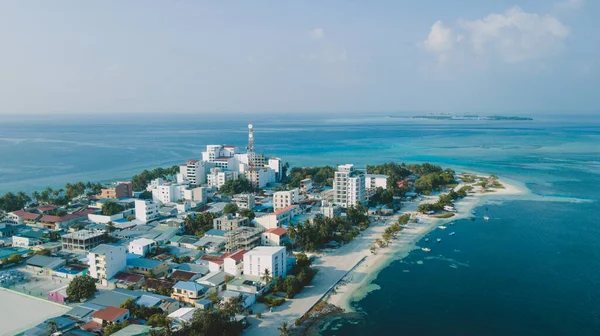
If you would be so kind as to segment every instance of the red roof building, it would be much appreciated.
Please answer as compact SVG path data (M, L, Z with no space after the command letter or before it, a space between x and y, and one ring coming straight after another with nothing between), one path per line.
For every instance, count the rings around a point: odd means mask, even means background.
M28 211L19 210L17 211L12 212L13 215L18 217L22 219L20 220L27 221L34 221L38 219L41 215L40 214L28 212Z
M246 250L240 250L238 251L226 256L226 258L230 258L238 262L242 260L243 260L243 256L249 251Z
M288 231L286 229L282 228L274 228L266 230L266 233L275 234L273 235L281 236L286 235Z
M103 309L99 310L92 314L92 319L96 322L101 324L106 322L109 323L120 323L128 319L129 319L129 310L124 308L110 306Z

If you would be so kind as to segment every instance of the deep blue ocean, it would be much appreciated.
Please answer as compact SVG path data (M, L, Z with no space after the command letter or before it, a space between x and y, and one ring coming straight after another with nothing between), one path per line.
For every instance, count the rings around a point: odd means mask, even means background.
M430 238L445 237L429 255L417 249L404 259L394 262L380 273L374 283L380 287L355 304L357 310L367 317L358 324L342 317L321 333L329 335L600 335L600 116L535 116L535 121L425 121L379 115L345 116L314 114L299 116L231 116L215 117L174 115L159 117L114 116L13 119L0 119L0 192L40 189L80 180L102 181L126 178L143 169L182 163L186 159L199 158L206 144L223 143L245 146L249 119L255 126L256 150L271 156L279 156L292 165L316 165L350 163L361 165L387 162L430 162L454 168L494 174L516 181L530 188L532 195L509 201L495 202L479 209L488 213L492 220L459 220L452 229L457 234L452 237L439 230L431 233Z

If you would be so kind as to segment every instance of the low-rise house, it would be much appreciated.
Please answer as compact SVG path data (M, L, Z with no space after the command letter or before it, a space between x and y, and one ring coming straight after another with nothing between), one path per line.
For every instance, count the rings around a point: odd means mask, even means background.
M106 239L106 235L104 231L100 230L84 229L61 236L62 249L75 252L87 252L104 243Z
M225 238L217 236L210 235L206 235L199 239L197 243L198 247L202 248L202 250L208 253L214 253L222 251L225 247Z
M75 212L67 214L61 216L51 215L45 215L40 218L36 224L36 226L52 230L57 230L66 229L76 223L82 221L86 219L90 213L95 213L96 210L92 209L86 209L79 212Z
M68 300L68 295L67 297L66 291L67 285L52 291L48 292L48 300L54 302L61 304L66 304Z
M144 283L145 277L142 275L124 272L119 272L115 274L111 280L117 288L130 288L137 289L141 288L142 284Z
M77 264L69 264L59 268L53 271L53 276L56 277L68 279L72 279L77 276L83 276L88 274L89 265Z
M40 255L36 255L26 260L26 268L31 270L39 274L52 275L53 270L57 269L65 265L66 261L61 258L44 256Z
M45 232L33 230L19 233L12 236L12 243L13 247L27 247L36 246L42 244L44 240Z
M212 272L197 280L196 282L197 282L203 285L211 287L217 287L223 285L225 282L225 272L221 271L219 272Z
M216 272L223 271L224 263L224 257L222 256L209 255L205 255L201 257L201 259L200 263L208 266L210 272Z
M175 271L169 275L169 279L176 282L179 281L193 281L201 277L201 275L196 273L183 271L181 270L177 270Z
M183 247L191 249L196 249L198 246L197 241L198 243L199 238L195 236L189 235L186 235L182 236L176 236L171 239L171 245L178 247Z
M167 262L152 259L142 258L137 258L133 259L127 260L127 264L126 269L130 272L150 277L160 277L168 272L169 268Z
M61 250L62 248L62 244L59 240L54 242L48 242L32 247L32 250L36 251L47 250L51 252L51 253L55 253Z
M13 225L7 224L2 223L1 225L0 223L0 238L9 238L11 237L17 232Z
M184 307L186 308L181 308L172 313L168 315L168 318L174 321L185 324L189 324L192 320L194 312L199 308L191 307Z
M240 298L242 305L244 309L249 307L256 302L256 295L252 293L244 293L233 291L228 289L220 293L220 297L222 298L221 304L224 304L232 300Z
M129 319L130 315L128 309L110 306L103 309L99 310L92 315L92 320L100 325L105 326L116 323L121 323Z
M174 285L174 283L170 281L166 280L149 278L144 281L142 287L145 289L151 292L158 292L166 290L171 290Z
M237 277L231 281L227 284L227 289L235 291L240 292L255 294L262 293L266 287L260 277L256 276L248 275L242 275Z
M243 270L243 256L248 252L245 250L240 250L228 255L224 259L224 272L235 277L236 277L242 274Z
M289 241L288 232L285 228L273 228L268 230L263 233L262 242L262 246L280 246L284 245Z
M128 252L132 254L140 255L141 256L145 256L149 253L153 252L156 248L157 244L154 240L145 238L139 238L130 242L128 246Z
M179 270L196 274L200 276L203 276L209 273L210 273L210 271L208 267L208 262L204 265L193 263L182 263L177 266L177 270Z
M10 212L7 215L7 219L10 223L20 225L35 225L38 219L42 217L42 214L21 210Z
M207 289L203 286L198 283L191 281L178 281L173 288L173 292L171 297L177 300L189 303L194 303L198 300L203 296Z
M124 328L112 334L112 336L141 336L152 335L154 330L154 334L160 334L162 331L162 329L158 327L155 328L150 326L144 325L134 324L130 324Z

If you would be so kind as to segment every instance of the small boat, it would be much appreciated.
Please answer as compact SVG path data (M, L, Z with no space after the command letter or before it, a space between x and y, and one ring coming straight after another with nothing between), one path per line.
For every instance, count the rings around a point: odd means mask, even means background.
M482 217L484 218L484 220L488 221L490 218L487 216Z
M441 225L437 227L439 228L440 229L444 230L448 227Z
M455 225L455 222L450 222L449 225L453 225L451 226Z
M439 237L437 240L437 243L440 243L441 241L441 240Z
M426 252L430 252L432 250L429 248L422 248L422 251Z
M456 234L455 232L452 232L448 235L451 236L452 236Z
M429 242L429 238L425 238L425 242Z
M476 215L476 211L474 210L470 212L472 213L470 214Z

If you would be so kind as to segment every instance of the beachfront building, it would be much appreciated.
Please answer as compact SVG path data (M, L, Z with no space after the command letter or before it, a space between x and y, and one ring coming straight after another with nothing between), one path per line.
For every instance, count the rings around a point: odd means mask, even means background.
M290 205L290 206L277 210L272 213L257 217L254 220L257 226L261 227L266 230L273 228L277 228L290 223L291 219L295 216L300 213L301 209L300 209L299 205Z
M230 252L240 250L249 250L261 244L261 235L264 229L259 227L247 227L243 226L226 232L224 236L225 240L225 251Z
M206 177L208 169L213 166L206 162L199 160L189 160L184 164L180 165L180 172L178 178L178 182L188 181L192 186L200 186L206 182Z
M154 240L146 238L139 238L129 242L128 247L128 253L142 256L146 256L149 253L154 251L157 245L157 244Z
M242 194L237 194L232 197L232 202L236 204L237 205L239 209L250 209L254 208L255 204L255 197L253 193L240 193Z
M212 169L211 167L210 172L207 176L207 183L209 187L216 187L217 189L224 185L228 181L237 179L239 177L239 173L236 171L225 170L222 168L217 167Z
M133 188L131 182L127 181L128 182L116 182L106 187L101 189L101 198L112 199L131 198L133 195Z
M144 223L150 222L157 219L159 216L159 205L150 201L146 200L135 200L135 213L136 219Z
M234 253L228 255L224 259L224 272L235 277L240 276L243 271L243 257L247 252L247 250L239 250Z
M267 269L272 278L280 276L283 278L287 275L286 263L287 259L286 254L286 248L278 246L277 247L271 246L260 246L251 250L243 255L243 270L244 275L248 275L262 277Z
M304 193L306 193L312 190L313 186L313 182L312 179L308 178L307 178L300 181L300 191Z
M106 234L101 230L86 229L67 234L61 236L62 249L65 250L75 252L86 252L91 250L96 247L105 242Z
M106 286L109 279L126 267L126 250L125 246L102 244L92 249L88 254L88 263L89 267L88 271L88 275L99 280L102 284Z
M345 208L359 204L364 204L366 199L365 184L365 175L362 171L356 170L352 164L338 165L338 169L335 173L333 189L334 187L334 203L339 205Z
M365 174L365 186L366 190L373 190L377 188L380 188L387 189L387 183L389 176L381 174Z
M263 232L262 237L262 246L282 246L289 241L288 232L285 228L273 228Z
M220 217L213 219L213 229L218 230L230 231L242 226L248 226L249 222L248 218L244 217L235 217L231 214L227 214Z
M293 204L297 204L299 201L299 190L300 189L296 188L288 191L278 191L273 194L273 204L274 210L277 210L288 207Z

